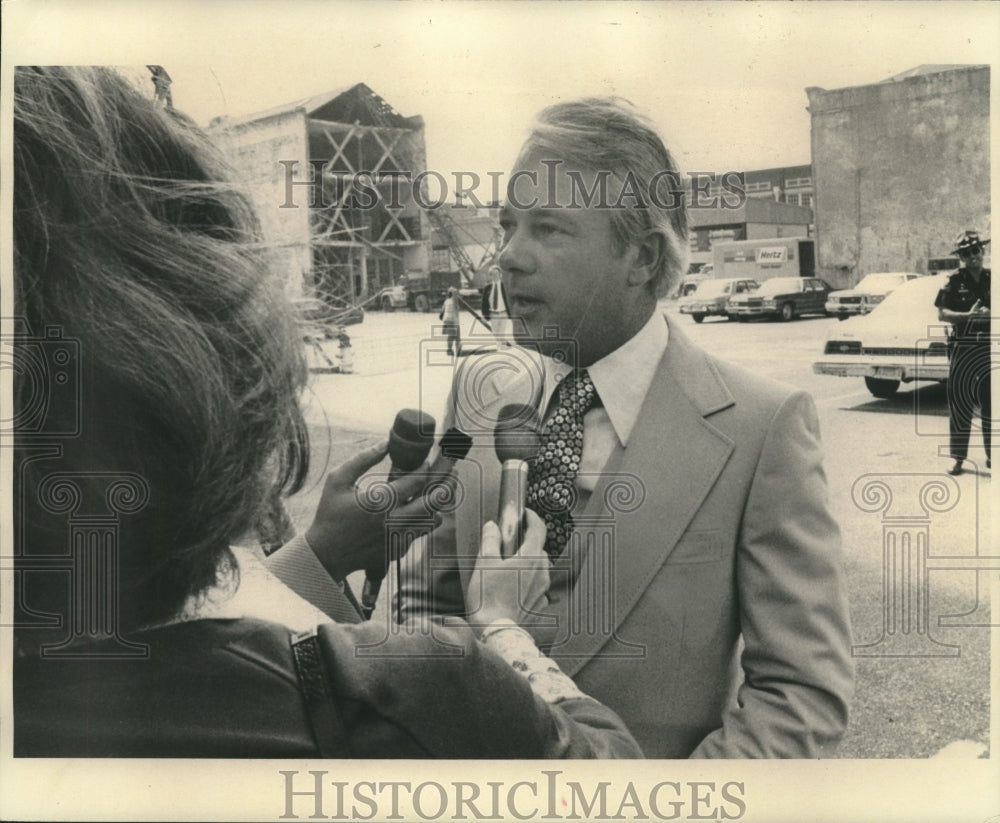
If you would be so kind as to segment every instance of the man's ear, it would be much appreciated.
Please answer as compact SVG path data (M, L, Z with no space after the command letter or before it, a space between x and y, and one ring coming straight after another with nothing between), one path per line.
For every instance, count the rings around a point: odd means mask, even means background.
M633 261L628 278L629 285L638 286L653 284L661 270L664 259L667 252L667 242L663 232L657 229L649 229L637 240L633 242Z

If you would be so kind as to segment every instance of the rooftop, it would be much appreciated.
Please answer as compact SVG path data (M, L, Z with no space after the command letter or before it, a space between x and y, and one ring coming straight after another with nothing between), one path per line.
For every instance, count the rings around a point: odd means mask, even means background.
M358 83L352 86L345 87L289 102L269 109L237 117L224 116L215 118L209 123L210 127L231 127L243 125L301 110L308 118L331 122L355 124L366 126L397 128L412 128L420 122L420 117L405 117L364 83Z

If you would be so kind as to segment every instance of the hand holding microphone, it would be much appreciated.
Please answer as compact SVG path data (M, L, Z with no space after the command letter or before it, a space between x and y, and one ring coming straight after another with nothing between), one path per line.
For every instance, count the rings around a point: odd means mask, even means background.
M390 442L384 442L356 454L328 474L312 523L304 536L315 554L333 578L340 581L353 571L385 564L385 530L386 512L360 506L356 494L356 485L359 479L382 461L390 451ZM411 412L404 416L404 422L390 439L395 441L394 453L402 458L396 465L396 478L391 482L394 499L405 502L394 510L405 517L426 514L427 508L421 496L430 480L424 471L401 475L399 463L413 466L414 451L399 446L407 417L412 422L417 412ZM414 467L419 468L426 456L426 450ZM433 418L430 418L430 428L426 429L433 437Z
M551 565L543 547L546 539L546 526L541 517L527 509L524 521L524 541L510 558L503 558L500 553L501 538L498 526L490 521L483 527L480 551L466 590L466 602L475 616L469 623L478 634L498 620L509 619L520 625L537 625L538 610L544 606L550 582L549 570Z
M397 413L389 435L387 450L392 462L388 480L392 484L411 474L423 465L433 445L436 422L433 416L416 409L403 409ZM377 601L382 582L388 569L386 532L382 529L381 554L371 559L376 565L365 566L366 578L362 592L361 605L366 618L370 617ZM431 481L426 474L422 479L420 490ZM400 498L404 506L410 502L411 496ZM394 514L404 514L398 508ZM426 511L422 508L413 514ZM397 494L402 490L397 487Z

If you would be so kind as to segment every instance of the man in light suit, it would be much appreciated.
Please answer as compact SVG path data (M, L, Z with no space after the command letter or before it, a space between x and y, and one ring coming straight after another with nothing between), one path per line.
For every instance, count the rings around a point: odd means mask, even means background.
M829 755L844 732L853 682L848 609L838 528L829 513L815 407L807 394L751 374L702 352L656 309L658 297L669 292L685 269L688 222L675 164L653 127L622 100L590 99L556 105L542 112L518 159L501 216L504 237L499 259L520 347L463 365L457 373L446 421L474 435L473 449L457 470L465 498L452 521L435 534L431 552L416 546L407 568L431 570L430 594L414 597L413 580L403 579L403 599L475 618L476 602L462 602L457 580L466 576L484 521L496 518L500 464L494 452L493 426L504 404L529 403L544 422L542 450L529 475L528 504L551 516L547 547L553 557L548 606L529 629L582 689L618 712L650 757L815 757Z

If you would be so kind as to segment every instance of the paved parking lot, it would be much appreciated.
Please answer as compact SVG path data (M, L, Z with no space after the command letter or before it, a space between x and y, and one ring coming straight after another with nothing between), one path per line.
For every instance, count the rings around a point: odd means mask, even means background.
M819 376L811 371L827 332L841 321L820 317L781 322L736 323L711 318L698 325L677 313L675 304L664 301L662 308L685 334L716 355L810 392L816 400L825 447L831 504L843 531L856 645L858 688L851 728L839 752L842 757L927 757L940 752L976 756L986 751L989 725L989 574L972 568L999 563L984 559L992 554L991 474L985 469L979 431L973 431L970 455L973 471L955 479L946 476L947 407L943 388L936 384L910 384L888 401L872 398L860 379ZM315 374L306 412L314 439L313 487L291 503L292 516L301 524L309 517L325 470L356 450L385 436L398 409L418 404L438 417L450 384L453 362L444 357L436 314L368 313L364 323L350 328L355 374ZM890 562L885 546L906 536L927 541L926 560L910 567L910 578ZM466 315L462 330L466 340L488 340L485 330ZM907 613L917 622L905 625Z

